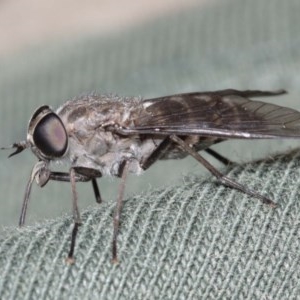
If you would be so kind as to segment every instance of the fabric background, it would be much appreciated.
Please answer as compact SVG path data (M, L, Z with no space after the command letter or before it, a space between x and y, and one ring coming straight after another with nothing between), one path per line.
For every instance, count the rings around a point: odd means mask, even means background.
M205 173L199 173L200 166L192 159L159 163L142 176L130 178L122 218L122 225L119 242L121 264L115 267L110 263L111 253L112 215L118 180L101 180L100 187L106 202L99 207L93 204L93 195L89 185L78 185L80 205L84 210L76 248L76 265L66 266L64 260L68 250L72 223L70 187L66 184L50 183L43 189L34 188L27 218L28 227L23 229L9 228L2 229L0 243L0 299L7 299L212 299L299 299L299 162L299 152L290 151L283 156L268 158L273 154L299 145L282 141L242 142L218 144L216 149L237 163L264 157L268 159L231 168L220 167L231 177L272 197L280 206L275 209L263 206L256 200L217 184ZM272 89L285 88L290 92L288 96L264 100L300 109L299 97L300 75L299 1L261 0L246 1L226 0L161 18L114 36L85 36L74 40L41 46L0 61L0 93L1 105L0 116L1 146L25 139L28 119L37 107L46 103L54 107L79 94L93 91L150 97L182 92L228 88L251 89ZM0 178L1 204L1 226L16 225L26 182L35 159L28 151L8 160L6 152L1 152Z

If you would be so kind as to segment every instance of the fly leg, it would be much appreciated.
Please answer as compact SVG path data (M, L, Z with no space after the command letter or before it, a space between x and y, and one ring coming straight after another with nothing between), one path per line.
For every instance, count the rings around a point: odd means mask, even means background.
M168 135L161 143L142 164L142 166L143 170L144 170L148 169L151 165L161 158L164 154L166 154L173 143L173 142ZM229 165L234 163L214 150L210 148L208 148L203 151L205 151L213 157L225 165Z
M121 182L119 186L117 202L113 218L113 230L112 251L112 261L114 264L118 264L117 245L117 240L120 224L120 217L123 205L123 201L125 188L125 185L128 173L129 165L129 161L125 161L121 168L120 172Z
M91 178L85 175L80 174L76 173L76 168L71 168L69 173L55 172L50 172L49 179L59 181L67 181L71 182L72 194L72 202L73 212L74 226L72 232L70 249L66 261L68 264L72 264L75 262L74 255L76 240L77 235L79 226L81 225L81 221L80 214L78 206L78 198L76 190L76 182L84 182L92 180L92 184L97 203L101 203L101 198L98 186L95 178Z
M100 192L97 182L95 178L92 178L92 185L96 201L96 202L100 204L102 202L102 198Z
M81 221L80 214L78 206L78 196L76 190L76 182L86 182L92 180L92 184L97 202L101 202L101 198L97 183L95 178L92 178L86 175L83 175L76 172L76 168L71 168L69 173L59 172L50 172L48 176L48 180L43 183L44 185L50 180L69 182L71 183L72 195L72 204L73 216L74 224L71 237L71 243L69 252L66 261L68 264L72 264L75 262L74 255L76 240L77 235L79 226L81 225ZM40 173L40 178L42 175Z
M74 226L72 232L71 244L69 253L67 258L67 262L71 264L74 263L74 251L77 233L81 222L79 213L77 195L75 186L76 182L86 182L91 180L96 200L99 204L101 201L101 197L99 189L95 177L99 177L102 175L100 173L94 170L85 168L71 168L69 173L57 172L53 172L48 169L48 164L43 161L39 161L33 168L29 179L27 184L23 201L22 209L19 221L19 226L23 226L25 222L25 219L31 191L33 181L36 180L37 184L41 187L45 186L48 182L50 180L69 182L71 183L73 198L72 196L73 210Z
M232 165L233 163L233 162L225 157L214 150L210 148L208 148L204 150L206 152L217 160L221 162L223 164L229 166L227 165Z
M81 224L80 211L79 213L78 202L78 196L76 190L76 174L74 168L70 168L70 180L72 192L72 202L74 225L72 232L71 240L71 244L70 248L66 261L68 264L72 264L75 262L74 257L74 252L76 240L77 232L78 232L78 228Z
M159 145L141 165L143 169L144 170L148 169L151 165L161 158L164 154L168 152L169 148L173 142L171 141L169 137L166 137Z
M266 197L261 195L258 193L252 190L229 178L221 173L197 152L182 140L182 139L175 135L170 135L170 139L176 143L181 146L181 148L191 155L192 156L211 172L211 174L215 176L218 181L224 185L238 190L244 193L254 197L260 200L263 203L274 207L277 205L273 201Z
M100 192L97 182L96 178L92 178L88 176L80 174L76 172L75 174L75 181L78 182L84 182L91 181L95 197L97 203L101 203L102 202L102 198ZM59 172L51 172L49 178L49 180L61 181L66 182L70 182L70 175L69 173ZM76 171L76 167L75 170Z

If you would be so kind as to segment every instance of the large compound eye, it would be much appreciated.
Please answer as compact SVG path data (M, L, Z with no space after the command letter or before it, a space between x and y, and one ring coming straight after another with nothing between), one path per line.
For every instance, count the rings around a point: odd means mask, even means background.
M68 142L67 134L64 126L62 122L56 114L50 113L43 117L36 126L33 133L33 140L35 145L45 156L50 157L61 157L65 152L67 148Z

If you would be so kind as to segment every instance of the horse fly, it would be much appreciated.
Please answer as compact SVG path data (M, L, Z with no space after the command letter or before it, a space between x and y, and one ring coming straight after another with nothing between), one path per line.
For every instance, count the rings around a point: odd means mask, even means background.
M253 97L273 96L284 94L284 90L273 91L239 90L222 90L213 92L196 92L143 100L137 97L125 98L108 95L88 95L65 103L55 112L47 105L42 106L36 110L30 120L26 140L13 144L8 148L17 148L9 157L19 153L29 147L39 160L33 168L26 188L19 222L20 226L24 225L33 180L42 188L50 180L71 182L74 224L67 261L73 264L76 235L81 222L77 203L76 182L91 181L97 203L102 201L96 179L106 175L121 177L121 181L113 221L112 258L113 262L118 263L117 242L126 178L129 172L138 174L147 169L158 159L178 159L191 155L214 175L219 182L256 198L268 205L276 206L272 200L222 174L197 152L204 150L225 164L231 162L210 148L214 144L230 139L263 139L300 138L300 112L292 109L249 99ZM69 172L55 172L50 169L50 161L68 161L70 166Z

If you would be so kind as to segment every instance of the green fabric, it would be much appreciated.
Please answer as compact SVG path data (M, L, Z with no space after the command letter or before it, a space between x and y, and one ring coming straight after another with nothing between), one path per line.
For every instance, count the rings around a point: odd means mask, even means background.
M275 209L263 206L256 200L215 183L206 175L198 176L201 168L194 160L159 162L142 176L129 178L119 241L121 264L116 267L110 263L111 254L112 216L119 180L101 179L100 187L106 203L96 206L90 184L78 184L80 207L84 210L89 205L94 205L83 213L83 224L80 228L76 250L76 264L70 267L63 264L69 245L72 222L71 215L71 192L68 184L50 182L45 188L33 188L27 221L30 226L20 230L13 227L1 232L0 243L0 299L145 299L149 298L174 299L299 299L299 192L299 154L292 152L284 156L252 164L244 164L231 170L221 167L225 173L273 198L280 206ZM296 0L255 0L249 1L225 0L162 18L112 36L99 36L79 37L74 41L50 43L0 61L0 115L1 147L24 139L28 120L33 111L44 103L57 108L66 100L79 94L94 91L151 97L181 92L229 88L248 89L272 89L285 88L291 93L287 96L264 100L300 109L300 35L300 2ZM2 151L0 159L1 226L16 225L26 182L35 159L30 150L7 161L8 152ZM229 158L238 162L265 156L299 144L280 141L250 142L235 141L218 144L215 148ZM196 175L183 176L191 172Z
M125 201L122 217L122 227L119 239L120 264L116 266L111 263L112 217L114 204L105 203L98 208L90 209L82 213L83 225L80 229L76 251L76 263L72 266L65 265L64 261L69 248L72 219L68 217L47 222L18 231L12 231L0 242L0 263L2 271L0 277L0 299L179 299L299 299L300 291L300 268L299 239L300 219L299 184L300 152L294 152L269 160L235 167L229 172L229 176L253 187L266 195L272 195L279 207L275 209L263 205L257 200L214 183L211 179L187 178L178 185L132 197Z

